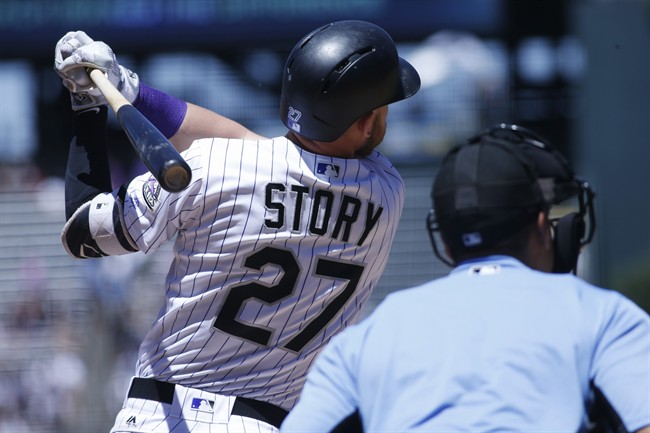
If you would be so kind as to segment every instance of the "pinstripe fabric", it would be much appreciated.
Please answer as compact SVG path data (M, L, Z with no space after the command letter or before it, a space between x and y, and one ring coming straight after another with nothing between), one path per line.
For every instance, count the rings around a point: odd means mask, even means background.
M147 174L136 178L129 185L124 206L127 229L143 253L151 251L170 239L174 242L174 257L165 282L166 302L140 347L137 374L225 395L241 396L267 401L289 410L294 405L304 381L304 376L322 345L347 324L354 322L385 267L403 205L403 181L390 162L377 152L363 159L340 159L311 154L282 137L261 141L210 139L197 141L183 155L193 171L192 185L178 194L160 190Z

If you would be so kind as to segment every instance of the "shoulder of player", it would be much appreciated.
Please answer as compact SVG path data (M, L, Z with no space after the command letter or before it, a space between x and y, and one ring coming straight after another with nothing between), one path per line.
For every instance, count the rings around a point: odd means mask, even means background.
M397 178L401 180L401 176L397 169L387 157L378 151L374 151L372 154L362 159L362 161L367 161L379 167L384 171Z
M234 146L238 146L249 145L258 146L265 143L269 144L277 139L258 136L253 137L241 138L208 137L195 140L187 149L180 153L182 154L189 153L205 152L206 149L222 148L223 149Z
M239 138L217 137L208 137L195 140L192 144L192 146L201 146L218 144L239 143L254 143L271 142L275 140L284 137L273 138L265 137L258 135L254 134L248 136Z

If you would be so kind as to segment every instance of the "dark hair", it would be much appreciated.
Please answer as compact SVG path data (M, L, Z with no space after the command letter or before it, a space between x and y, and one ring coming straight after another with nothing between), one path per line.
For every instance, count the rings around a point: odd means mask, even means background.
M456 264L466 260L493 255L508 255L519 259L525 262L526 251L531 230L534 230L536 226L536 218L526 223L515 232L501 239L491 246L479 247L470 249L446 242L451 258ZM444 241L444 231L442 235Z

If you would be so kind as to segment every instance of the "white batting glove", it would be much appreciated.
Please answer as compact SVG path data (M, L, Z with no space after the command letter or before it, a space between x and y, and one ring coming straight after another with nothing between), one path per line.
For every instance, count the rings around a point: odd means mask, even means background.
M70 92L73 111L79 111L98 106L107 104L106 99L91 80L87 72L88 68L99 69L107 76L110 81L131 104L136 98L139 91L139 78L136 74L119 64L111 48L102 41L93 41L84 31L69 32L58 41L55 50L55 58L54 67L57 74L62 78L63 84Z

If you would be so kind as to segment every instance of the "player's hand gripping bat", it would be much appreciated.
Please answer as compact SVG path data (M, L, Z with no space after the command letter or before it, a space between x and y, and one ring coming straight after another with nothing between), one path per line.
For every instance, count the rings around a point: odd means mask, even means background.
M115 114L138 156L159 183L163 189L172 192L177 192L186 188L191 180L191 170L189 166L179 153L157 128L134 107L127 100L112 84L106 76L98 69L89 69L88 73L91 79L104 96Z

